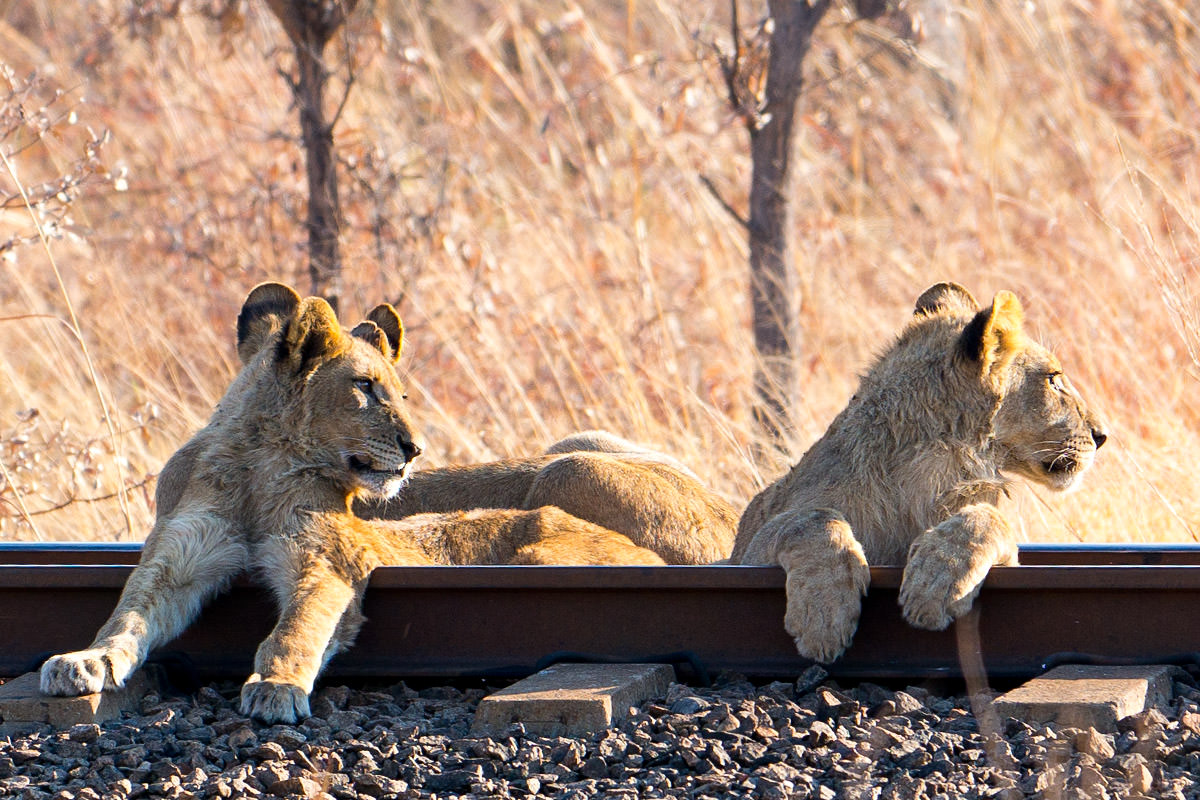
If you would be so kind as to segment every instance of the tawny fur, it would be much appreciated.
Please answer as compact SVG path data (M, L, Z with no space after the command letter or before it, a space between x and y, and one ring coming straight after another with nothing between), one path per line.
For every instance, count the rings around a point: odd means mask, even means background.
M647 461L664 464L699 481L699 477L688 467L673 456L648 448L604 430L588 430L574 433L559 440L545 450L546 454L556 454L586 451L619 454L631 460Z
M991 565L1017 563L1017 544L1012 528L997 506L1006 494L1007 472L1058 490L1074 487L1105 439L1104 426L1066 379L1054 354L1024 336L1021 306L1014 295L1003 291L982 311L963 287L944 283L930 288L918 300L914 318L867 372L851 401L792 470L753 498L741 519L731 562L743 564L779 564L788 571L785 625L802 655L825 662L836 659L851 642L869 579L868 565L905 565L900 601L907 621L921 628L941 629L969 609Z
M253 674L242 689L242 712L269 722L292 722L308 714L308 695L321 669L335 653L351 644L363 620L359 607L370 573L376 566L468 563L663 564L662 559L622 535L552 507L418 515L400 521L360 519L350 511L354 499L393 497L400 489L411 461L420 451L403 403L404 392L394 369L404 333L393 308L382 304L349 333L340 327L329 304L317 298L303 299L281 284L265 284L250 292L238 321L238 351L245 365L216 408L209 423L169 460L158 483L156 521L116 608L87 650L51 657L41 669L41 687L47 694L74 695L120 687L153 648L177 636L197 615L203 603L243 570L255 570L272 589L281 609L276 627L256 651Z
M534 509L553 505L578 518L623 534L639 546L656 552L667 564L709 564L728 557L736 534L737 513L728 502L707 489L689 469L672 457L602 431L589 431L567 437L548 448L548 455L465 466L455 466L415 472L401 492L391 500L368 499L355 505L356 514L368 518L400 519L410 514L486 508Z

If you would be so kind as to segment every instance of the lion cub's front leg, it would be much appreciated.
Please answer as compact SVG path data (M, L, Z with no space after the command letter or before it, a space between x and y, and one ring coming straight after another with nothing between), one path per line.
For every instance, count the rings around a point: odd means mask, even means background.
M245 683L241 692L241 712L269 723L294 723L310 714L308 696L318 675L330 658L353 640L362 619L357 610L367 583L365 574L355 580L336 570L322 556L306 555L295 571L294 583L276 588L286 598L282 612L274 629L258 648L254 661L255 672Z
M995 506L981 503L965 507L957 514L919 536L910 546L899 598L906 620L916 627L932 630L940 630L969 610L990 568L994 565L1017 564L1017 545L1009 523Z
M48 695L73 696L120 688L154 647L176 637L197 615L204 601L223 587L230 578L245 568L246 546L231 534L229 526L211 513L200 511L179 515L157 525L149 538L141 560L127 581L115 610L86 650L53 656L41 667L40 690Z
M828 663L839 657L849 645L855 631L861 611L861 598L866 592L870 580L869 569L865 556L848 523L838 512L827 509L784 512L769 519L755 536L754 552L748 553L743 563L779 563L787 573L785 628L794 638L798 653L819 662Z

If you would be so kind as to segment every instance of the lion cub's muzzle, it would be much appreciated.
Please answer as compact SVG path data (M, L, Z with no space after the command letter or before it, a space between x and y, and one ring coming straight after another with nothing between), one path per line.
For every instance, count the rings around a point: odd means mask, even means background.
M420 446L410 439L402 435L396 435L396 445L399 449L399 455L393 452L381 453L379 447L369 447L367 452L355 452L347 456L347 467L356 478L361 487L370 493L386 499L391 497L400 491L407 479L409 465L423 452Z
M411 462L422 453L422 449L413 441L402 436L397 436L397 442L406 460L406 465Z
M1047 483L1053 488L1060 490L1074 488L1082 474L1092 465L1097 451L1107 439L1107 435L1101 427L1092 427L1087 436L1080 435L1069 438L1063 444L1051 457L1043 461L1041 465L1048 479Z

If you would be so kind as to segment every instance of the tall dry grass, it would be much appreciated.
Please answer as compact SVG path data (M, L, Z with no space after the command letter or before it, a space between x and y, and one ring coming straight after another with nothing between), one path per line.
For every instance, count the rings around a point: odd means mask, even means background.
M762 455L750 415L752 366L744 232L701 182L707 178L733 207L744 207L749 170L745 132L728 114L712 44L728 40L724 4L518 0L497 3L384 1L354 23L351 48L336 57L355 79L336 137L343 165L347 316L385 299L402 310L409 342L403 363L428 443L426 465L526 454L577 428L604 427L674 452L737 504L786 467L787 457ZM1200 124L1200 31L1187 3L1062 0L1022 4L968 0L961 7L968 56L962 83L952 97L930 63L880 26L833 12L819 31L807 67L795 200L796 267L802 277L801 375L793 456L814 440L853 390L858 372L906 318L917 294L935 280L956 279L983 297L1004 287L1022 296L1033 332L1057 350L1077 383L1112 420L1113 434L1085 488L1064 498L1020 487L1014 495L1030 539L1191 541L1200 531L1200 478L1190 463L1199 444L1200 313L1195 290L1200 233L1197 134ZM154 5L99 0L80 10L44 0L0 4L0 51L19 87L35 69L44 82L26 108L49 107L45 130L28 122L0 142L17 175L0 170L0 196L12 197L18 182L34 193L76 169L93 132L110 137L55 221L53 195L38 212L53 223L44 247L19 200L0 209L0 241L25 240L0 255L0 539L106 539L145 535L154 472L205 418L236 368L232 324L243 293L263 278L305 283L303 164L287 87L275 71L289 64L283 33L257 3L246 10L243 29L226 31L195 9L157 19Z

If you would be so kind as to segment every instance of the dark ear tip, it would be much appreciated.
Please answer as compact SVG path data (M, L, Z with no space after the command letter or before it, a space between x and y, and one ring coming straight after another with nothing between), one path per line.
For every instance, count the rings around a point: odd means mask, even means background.
M373 320L363 320L351 330L351 335L366 342L377 349L387 358L394 359L392 349L384 332Z
M287 305L299 305L301 297L295 290L285 284L278 282L264 282L255 286L247 295L244 305L260 302L275 302Z
M399 359L404 340L404 328L398 312L391 304L382 303L370 311L367 316L367 320L378 326L384 332L391 350L391 356L394 361Z
M399 314L395 308L389 303L381 303L374 308L368 313L367 318L383 327L388 323L394 322L398 326L402 327Z
M956 309L972 313L978 311L979 307L977 302L971 293L964 287L954 282L947 281L935 284L924 291L918 298L915 304L914 313L920 315L928 315Z
M300 296L291 288L281 283L270 282L260 284L252 289L247 295L237 319L237 341L240 355L245 362L251 356L268 333L293 315L301 302Z

